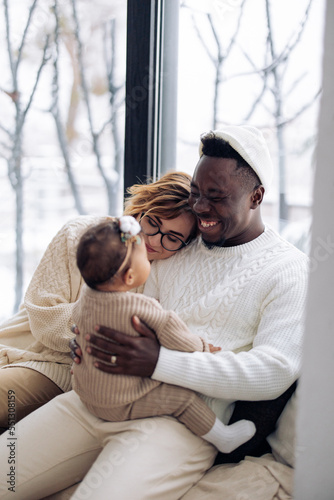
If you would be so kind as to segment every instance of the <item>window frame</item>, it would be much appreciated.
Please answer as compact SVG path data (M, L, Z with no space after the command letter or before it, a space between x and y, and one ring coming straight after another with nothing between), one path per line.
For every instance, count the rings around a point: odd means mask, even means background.
M151 180L155 181L164 172L176 168L177 112L177 68L179 0L127 0L127 33L125 131L124 158L124 195L127 188L136 183Z

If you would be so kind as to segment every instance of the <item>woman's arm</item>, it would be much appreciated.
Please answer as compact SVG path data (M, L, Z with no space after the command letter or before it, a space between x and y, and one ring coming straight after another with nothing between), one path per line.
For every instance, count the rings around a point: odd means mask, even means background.
M35 339L48 348L62 352L69 352L69 340L74 336L71 330L72 322L72 311L73 303L77 300L82 283L81 277L76 265L76 246L81 235L86 228L101 219L96 217L79 217L68 223L58 232L49 245L42 258L33 276L25 295L24 304L28 314L31 331Z

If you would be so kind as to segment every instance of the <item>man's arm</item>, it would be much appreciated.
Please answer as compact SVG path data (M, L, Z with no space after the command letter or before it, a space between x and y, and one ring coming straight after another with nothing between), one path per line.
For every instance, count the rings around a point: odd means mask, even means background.
M273 274L268 281L267 294L262 300L260 309L261 318L254 336L252 347L249 351L235 353L231 351L222 351L208 360L208 353L194 353L190 356L184 353L170 352L161 347L158 364L151 378L176 385L182 385L190 389L196 390L208 396L230 400L251 400L274 399L287 389L299 376L301 364L304 314L308 275L306 261L302 260L299 264L299 274L292 271L294 263Z
M116 367L110 367L110 364L104 364L103 361L110 363L110 356L118 353L118 373L125 374L125 369L127 375L138 375L143 377L153 375L159 355L160 347L160 343L158 342L154 331L150 328L136 316L133 316L132 323L135 329L142 337L132 337L103 326L99 327L97 331L104 336L104 340L93 335L90 336L90 342L89 353L99 360L95 364L100 370L111 373L115 373ZM74 337L69 344L71 351L71 357L75 363L80 364L82 355L81 348ZM208 343L209 353L215 353L221 351L220 347L214 346ZM71 329L74 334L80 334L77 326L73 325ZM117 340L118 345L114 346Z
M267 296L262 306L262 317L250 351L236 353L229 351L223 351L213 356L208 353L183 353L154 346L152 338L145 348L146 338L131 339L131 345L128 340L109 332L109 337L121 344L118 373L152 377L160 381L189 388L210 396L225 399L256 400L276 398L296 380L299 374L301 362L303 327L303 317L307 285L307 272L297 281L293 275L272 276L273 281L278 282L277 290L273 285L273 292ZM125 353L129 345L129 353ZM151 357L151 350L155 353ZM137 348L139 353L137 358Z

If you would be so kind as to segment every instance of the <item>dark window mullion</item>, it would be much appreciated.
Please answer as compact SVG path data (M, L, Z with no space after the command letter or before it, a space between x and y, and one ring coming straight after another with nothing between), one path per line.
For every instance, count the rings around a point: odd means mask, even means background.
M127 53L126 76L126 111L125 134L124 169L124 189L139 181L145 181L149 178L155 178L155 168L157 161L159 141L157 141L159 113L159 94L160 78L159 63L161 46L160 42L161 14L161 5L164 0L128 0L127 13Z

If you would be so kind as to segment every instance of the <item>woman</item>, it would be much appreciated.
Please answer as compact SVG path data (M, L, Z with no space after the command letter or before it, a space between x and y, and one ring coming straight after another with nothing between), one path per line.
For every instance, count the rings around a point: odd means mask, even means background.
M98 222L102 218L97 216L81 216L67 223L57 234L49 245L34 274L27 290L24 301L18 313L0 327L0 426L3 430L8 427L8 391L15 395L15 420L18 421L56 396L71 389L70 367L72 362L70 355L69 342L72 337L72 306L77 301L83 283L75 261L75 249L81 234L90 226ZM196 235L195 222L187 202L190 191L190 176L181 172L170 172L154 183L136 185L129 189L129 197L126 201L125 213L136 217L142 221L149 260L168 258L188 244Z
M101 476L112 474L112 480L116 487L126 484L137 485L146 475L146 471L156 469L165 477L176 477L177 492L185 488L189 481L196 482L212 464L217 450L209 443L192 433L183 425L173 419L157 417L123 422L106 422L93 416L94 421L85 426L85 437L80 432L82 425L74 420L70 428L65 421L68 407L67 396L73 401L69 375L71 361L69 353L68 340L73 337L71 330L73 304L78 298L82 283L75 263L75 250L80 237L87 227L99 221L98 217L79 217L65 226L50 244L33 278L26 295L24 305L15 322L24 326L19 331L39 339L33 346L19 351L24 361L23 368L25 377L34 370L42 384L46 377L56 386L54 375L57 369L68 383L58 390L59 396L46 404L48 394L35 412L27 416L9 430L13 443L17 433L20 443L17 453L20 457L22 467L16 472L15 449L11 450L14 462L9 464L4 453L0 453L2 462L0 466L0 498L5 498L15 490L15 498L33 499L42 498L71 485L84 477L98 456L101 460L96 478L99 483ZM126 214L132 213L141 220L150 260L165 259L186 247L196 235L195 222L187 203L190 187L190 175L172 172L153 184L133 187L126 205ZM102 435L105 424L114 426L113 435L109 438L114 440L113 452L108 455ZM75 433L78 443L84 442L85 452L73 450L69 444ZM14 365L19 352L7 347L6 354ZM6 373L15 375L23 367L19 366L0 370L0 376ZM10 378L3 391L7 411L7 397L14 384ZM192 466L188 472L180 465L186 462L192 462ZM138 461L137 449L145 456L145 461ZM164 446L168 456L159 454L159 446ZM95 484L91 483L90 498L94 498ZM51 436L54 443L49 448L41 445L49 442ZM2 441L7 446L7 434L3 434ZM32 444L37 446L36 453L31 454ZM59 463L56 458L60 451L62 457ZM177 444L177 460L175 460L175 441ZM73 411L81 415L80 406ZM124 498L121 493L116 498ZM44 315L41 321L40 312Z

